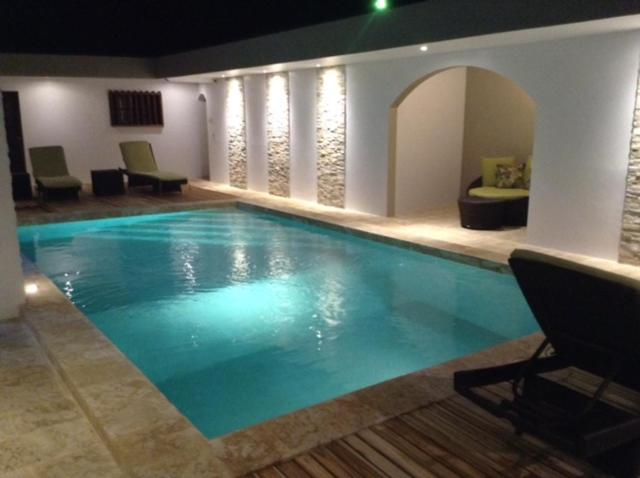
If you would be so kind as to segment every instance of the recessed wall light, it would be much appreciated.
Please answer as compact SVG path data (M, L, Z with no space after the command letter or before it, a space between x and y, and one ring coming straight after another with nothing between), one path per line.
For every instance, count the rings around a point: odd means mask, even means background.
M427 52L429 48L427 45L423 45L421 46L420 47L420 51L423 52Z
M37 293L39 289L37 284L35 283L28 283L24 285L24 290L27 295L33 295Z

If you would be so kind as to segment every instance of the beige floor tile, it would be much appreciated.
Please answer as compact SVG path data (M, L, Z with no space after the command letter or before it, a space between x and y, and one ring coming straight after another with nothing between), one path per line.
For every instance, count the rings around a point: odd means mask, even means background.
M108 452L103 448L96 446L87 446L71 453L63 455L54 459L33 467L33 471L36 476L43 478L88 478L92 477L101 478L125 478L127 476L119 467Z
M8 472L0 472L0 478L43 478L38 474L30 467L21 469Z
M7 400L0 401L0 441L9 440L14 437L54 425L76 420L82 417L81 413L76 404L69 398L65 397L58 393L47 400L46 396L32 396L22 400L7 404Z
M193 427L189 427L180 422L175 424L160 426L142 433L134 433L117 438L112 444L115 451L121 462L125 464L134 476L142 478L197 477L232 477L227 466L215 458L207 442Z
M146 379L142 377L127 381L115 380L82 387L81 395L89 409L92 416L100 423L101 427L110 439L158 428L165 424L182 423L187 428L186 420L164 396Z
M0 442L0 473L12 471L29 466L43 464L58 457L74 453L78 450L85 449L87 443L92 443L97 440L96 436L90 431L86 420L81 418L67 421L46 427L39 428L28 433L6 439Z

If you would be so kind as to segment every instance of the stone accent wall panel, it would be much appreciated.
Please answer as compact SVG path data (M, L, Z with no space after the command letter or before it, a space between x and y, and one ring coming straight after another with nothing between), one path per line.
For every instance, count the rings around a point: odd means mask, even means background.
M344 207L345 203L346 159L346 72L344 67L323 68L318 71L317 92L317 146L318 202L325 205L340 207Z
M619 260L622 262L640 265L640 72L638 78L638 85L636 91L636 101L633 119L628 170L622 227L621 239L619 251Z
M242 78L234 78L227 81L226 115L227 129L229 180L230 185L235 187L247 189L247 157L246 124L244 97L244 86Z
M289 99L289 82L287 73L280 73L268 76L267 87L267 140L269 193L285 197L290 197L290 122Z

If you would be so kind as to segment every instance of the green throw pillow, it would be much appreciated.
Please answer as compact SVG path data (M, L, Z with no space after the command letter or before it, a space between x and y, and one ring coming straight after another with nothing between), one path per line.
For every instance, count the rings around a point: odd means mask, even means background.
M525 182L524 178L525 168L525 164L515 165L514 166L498 164L496 168L496 187L504 189L511 188L524 188Z

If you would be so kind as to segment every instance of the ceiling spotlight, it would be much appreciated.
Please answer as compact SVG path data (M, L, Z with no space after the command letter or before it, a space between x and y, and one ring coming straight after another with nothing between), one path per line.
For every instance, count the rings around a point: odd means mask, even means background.
M268 70L264 69L262 71L263 74L267 73L267 71Z
M429 47L427 45L423 45L420 47L420 51L423 52L424 52L428 51Z
M374 3L374 7L376 11L383 11L387 9L389 5L387 0L375 0Z
M223 73L222 78L226 78L226 75L224 74Z
M318 63L314 66L318 68L322 66Z

